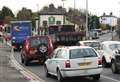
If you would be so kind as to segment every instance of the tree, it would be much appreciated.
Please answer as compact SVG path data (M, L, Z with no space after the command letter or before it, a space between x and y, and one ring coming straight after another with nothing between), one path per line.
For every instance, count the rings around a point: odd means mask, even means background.
M116 30L118 35L119 35L119 39L120 37L120 17L117 22L117 26Z
M29 9L23 7L22 10L20 10L17 14L17 19L20 20L32 20L32 11Z
M3 10L0 12L0 19L3 20L8 16L12 18L14 18L14 14L13 14L12 10L5 6L1 9Z
M89 30L90 29L96 29L100 28L99 16L98 18L96 15L91 15L93 16L89 16L88 21Z

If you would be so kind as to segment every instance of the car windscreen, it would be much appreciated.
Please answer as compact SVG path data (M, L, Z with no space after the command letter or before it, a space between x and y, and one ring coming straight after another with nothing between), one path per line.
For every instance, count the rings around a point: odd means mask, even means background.
M95 48L96 49L100 49L100 43L98 42L85 42L84 44L85 46L89 46Z
M93 50L95 49L89 48L83 48L81 49L71 49L70 52L70 59L82 58L91 57L97 57L97 53Z
M48 42L47 38L35 38L30 41L30 45L31 47L35 47L40 45L43 44L47 45L48 43Z
M113 44L109 45L110 49L113 50L120 49L120 44Z

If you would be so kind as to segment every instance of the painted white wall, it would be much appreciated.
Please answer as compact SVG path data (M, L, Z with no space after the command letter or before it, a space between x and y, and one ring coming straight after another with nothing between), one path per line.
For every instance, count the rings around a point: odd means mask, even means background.
M116 26L117 24L117 17L100 17L100 23L103 24L109 24L111 26Z
M48 18L52 16L55 17L55 23L56 25L56 21L61 21L61 24L63 24L63 15L40 15L40 26L43 26L43 21L49 21ZM48 24L49 26L49 23Z

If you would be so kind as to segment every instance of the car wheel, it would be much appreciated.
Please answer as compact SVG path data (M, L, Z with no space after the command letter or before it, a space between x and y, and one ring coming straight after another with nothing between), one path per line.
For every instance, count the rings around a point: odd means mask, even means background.
M103 67L107 67L107 63L104 57L102 60L102 65Z
M99 80L100 78L100 74L96 74L98 75L94 75L93 78L95 80Z
M64 79L61 74L59 69L58 71L57 69L57 78L58 82L63 82L64 80Z
M46 77L50 77L50 73L49 75L48 70L45 64L44 68Z
M118 70L114 61L112 62L111 63L111 68L113 73L118 73Z
M24 60L22 56L21 57L21 63L24 63Z
M27 59L25 57L24 59L24 65L27 66L28 66L28 62L29 63Z

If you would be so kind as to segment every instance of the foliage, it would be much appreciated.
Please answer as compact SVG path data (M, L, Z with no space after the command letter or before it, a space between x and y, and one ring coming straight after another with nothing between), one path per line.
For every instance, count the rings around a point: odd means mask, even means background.
M29 9L23 7L22 10L20 10L17 14L17 19L20 20L32 20L32 11Z
M4 20L5 18L5 20L9 20L14 18L14 14L13 14L12 10L5 6L4 6L1 11L0 14L0 20ZM9 19L7 19L7 18L8 18Z
M93 16L89 16L88 23L89 29L96 29L100 28L99 16L98 18L96 15L91 15Z
M116 29L117 33L119 36L120 38L120 17L117 22L117 28Z
M100 24L100 28L103 30L107 30L110 29L110 25L108 24Z

